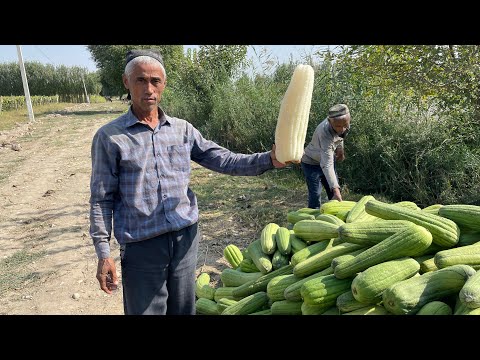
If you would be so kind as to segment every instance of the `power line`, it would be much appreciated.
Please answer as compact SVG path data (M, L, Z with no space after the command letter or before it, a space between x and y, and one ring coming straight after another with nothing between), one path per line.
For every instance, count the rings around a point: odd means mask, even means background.
M55 63L41 50L38 45L34 45L42 54L44 56L50 61L51 64L52 62L52 65L55 65Z

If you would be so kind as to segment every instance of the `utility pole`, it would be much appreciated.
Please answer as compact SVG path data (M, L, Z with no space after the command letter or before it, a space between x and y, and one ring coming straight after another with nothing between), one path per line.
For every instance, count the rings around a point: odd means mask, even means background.
M34 122L34 115L32 106L31 101L28 84L25 70L22 53L20 45L16 45L17 49L17 52L19 60L19 64L21 72L22 79L25 96L28 111L30 122Z
M85 84L83 73L82 72L81 76L83 84L85 94L87 103L90 104L90 102L89 98Z

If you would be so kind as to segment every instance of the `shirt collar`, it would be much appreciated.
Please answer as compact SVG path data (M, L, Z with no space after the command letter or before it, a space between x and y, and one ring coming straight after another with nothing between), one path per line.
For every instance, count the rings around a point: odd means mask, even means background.
M137 118L133 113L131 104L128 110L128 111L125 115L125 120L124 125L125 123L125 128L127 128L141 122L137 119ZM169 116L165 114L165 113L161 107L158 107L158 111L160 115L159 122L159 127L165 125L170 125L171 123L169 120Z

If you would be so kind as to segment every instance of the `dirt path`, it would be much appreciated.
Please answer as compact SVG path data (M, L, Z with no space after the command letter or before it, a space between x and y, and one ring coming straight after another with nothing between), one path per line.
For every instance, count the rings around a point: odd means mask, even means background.
M101 291L95 278L97 259L88 232L89 224L88 211L90 168L90 146L93 135L99 127L122 113L127 107L122 104L83 104L69 108L59 113L37 118L34 124L21 126L0 134L0 241L0 314L123 314L121 283L114 295L108 295ZM204 243L200 246L198 268L218 274L225 263L222 257L223 244L212 243L209 250ZM209 229L204 233L215 234L224 229L225 219L219 218L208 222ZM112 241L112 253L120 270L118 244ZM206 170L203 174L198 168L195 176L211 176ZM208 219L209 212L202 214Z

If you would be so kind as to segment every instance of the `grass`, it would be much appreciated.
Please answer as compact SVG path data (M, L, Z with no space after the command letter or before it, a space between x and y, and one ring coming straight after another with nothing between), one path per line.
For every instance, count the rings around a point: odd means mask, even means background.
M0 112L0 131L9 130L13 128L18 124L28 123L29 121L28 111L26 107L21 109L16 110L6 111ZM73 104L65 103L54 103L52 104L48 104L40 105L33 107L33 111L35 119L39 117L58 112Z
M0 261L0 296L7 291L14 290L25 287L28 284L40 278L39 274L30 270L28 265L33 261L42 257L47 253L43 251L37 252L29 252L25 250L21 250L6 258Z

